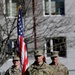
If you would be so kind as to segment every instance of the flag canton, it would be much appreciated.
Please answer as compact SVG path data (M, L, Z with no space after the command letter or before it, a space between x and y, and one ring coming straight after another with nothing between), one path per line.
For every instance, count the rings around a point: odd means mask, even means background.
M22 10L20 8L18 16L18 34L19 36L23 36L24 38L24 33L22 21Z

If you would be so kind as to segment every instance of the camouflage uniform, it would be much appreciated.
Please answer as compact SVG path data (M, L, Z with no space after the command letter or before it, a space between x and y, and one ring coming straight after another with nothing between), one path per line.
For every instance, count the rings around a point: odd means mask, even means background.
M68 69L62 64L60 63L56 66L51 63L50 66L52 66L53 74L54 75L69 75Z
M53 51L51 54L51 59L53 60L52 63L48 64L51 66L53 71L53 75L69 75L69 74L68 70L66 66L62 64L57 61L58 65L55 65L54 62L54 58L58 58L59 56L59 52L57 51Z
M19 66L18 70L16 67L18 66L15 67L14 63L13 66L10 67L5 73L5 75L22 75L21 68ZM18 56L14 56L13 59L13 63L16 61L20 61L20 58ZM20 65L20 64L19 63L19 65Z
M25 73L25 75L52 75L52 71L50 67L47 63L44 63L46 62L42 59L43 62L40 64L39 65L36 59L35 62L31 65L29 66ZM36 50L35 49L34 54L35 57L42 56L43 56L43 50Z
M49 65L46 63L45 62L41 65L37 65L35 61L27 70L25 74L26 75L52 75L52 71Z
M6 71L5 75L23 75L21 73L21 69L17 69L12 66L13 67L11 67Z

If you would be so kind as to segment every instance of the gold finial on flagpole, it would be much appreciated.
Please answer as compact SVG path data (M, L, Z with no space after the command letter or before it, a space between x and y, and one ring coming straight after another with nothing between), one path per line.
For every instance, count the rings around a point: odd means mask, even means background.
M18 12L21 7L22 9L22 6L20 4L18 7Z
M22 6L20 4L17 9L17 13L16 16L18 19L18 13L20 8L22 8Z

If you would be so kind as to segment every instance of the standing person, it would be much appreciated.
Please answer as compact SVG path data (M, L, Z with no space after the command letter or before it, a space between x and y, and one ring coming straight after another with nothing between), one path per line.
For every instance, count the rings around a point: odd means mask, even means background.
M43 59L44 55L43 54L43 50L35 50L34 53L35 60L33 64L30 65L27 69L25 73L25 75L52 75L52 71L49 65L46 63L45 62Z
M20 58L18 56L14 56L12 61L13 63L13 64L5 73L5 75L22 75L20 65Z
M59 52L57 51L53 51L51 54L51 58L52 62L48 65L52 66L53 71L53 75L69 75L69 74L68 70L66 66L60 63L59 62Z

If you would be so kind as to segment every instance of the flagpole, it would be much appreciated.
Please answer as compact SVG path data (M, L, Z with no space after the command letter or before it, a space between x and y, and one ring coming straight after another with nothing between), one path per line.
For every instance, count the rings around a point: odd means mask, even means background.
M32 0L33 10L33 19L34 27L33 25L34 37L34 46L36 50L37 48L37 44L36 31L36 13L35 15L36 6L35 8L36 4L35 1L37 0Z

